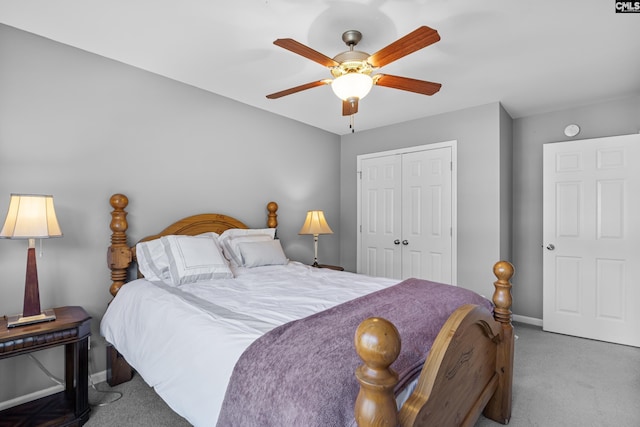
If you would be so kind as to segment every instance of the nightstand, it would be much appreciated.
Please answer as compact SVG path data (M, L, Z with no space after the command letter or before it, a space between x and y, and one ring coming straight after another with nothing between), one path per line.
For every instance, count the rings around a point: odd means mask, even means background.
M64 345L65 361L65 390L58 393L0 411L0 426L13 425L81 426L88 420L90 409L88 399L88 354L91 318L82 307L67 307L55 308L56 320L49 322L11 328L7 328L7 317L0 318L0 360L58 346Z
M318 264L317 268L325 268L340 271L344 271L344 268L340 266L329 265L325 264Z

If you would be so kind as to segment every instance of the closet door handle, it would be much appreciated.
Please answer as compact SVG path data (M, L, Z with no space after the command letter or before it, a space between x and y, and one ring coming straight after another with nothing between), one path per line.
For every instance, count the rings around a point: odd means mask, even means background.
M395 239L397 240L393 240L395 241L393 242L395 245L399 245L400 244L400 240L399 239Z
M406 240L403 240L402 243L403 245L407 245L410 243Z

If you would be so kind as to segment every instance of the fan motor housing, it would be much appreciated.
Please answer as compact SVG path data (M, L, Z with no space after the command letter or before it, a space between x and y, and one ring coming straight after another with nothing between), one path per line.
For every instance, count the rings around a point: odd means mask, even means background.
M341 65L331 68L331 72L334 77L338 77L351 72L356 72L366 74L370 74L373 70L372 66L367 61L370 55L368 53L360 51L351 50L338 54L332 59Z

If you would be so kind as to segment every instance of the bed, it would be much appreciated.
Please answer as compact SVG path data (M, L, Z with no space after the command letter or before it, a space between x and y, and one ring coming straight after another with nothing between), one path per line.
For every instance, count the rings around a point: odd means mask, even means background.
M334 425L339 426L470 426L482 414L505 425L510 420L514 341L510 307L513 266L504 260L494 264L495 291L491 301L462 288L413 279L401 282L309 266L287 260L275 235L278 204L268 203L266 228L252 229L234 217L221 214L200 214L180 220L132 246L128 244L127 197L117 193L110 198L112 236L107 255L111 278L110 292L114 296L101 323L101 332L107 341L107 377L112 386L131 379L135 369L175 411L196 426ZM151 260L169 255L171 265L160 272ZM193 259L218 257L205 270ZM185 258L198 268L185 268Z

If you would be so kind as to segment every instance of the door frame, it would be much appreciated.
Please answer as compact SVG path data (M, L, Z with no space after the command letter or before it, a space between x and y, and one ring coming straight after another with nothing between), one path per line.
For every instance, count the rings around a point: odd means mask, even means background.
M383 157L421 151L432 150L444 148L451 148L451 198L452 202L451 211L451 215L452 261L451 259L452 270L451 274L452 284L457 286L457 140L452 140L441 142L409 147L366 154L357 155L356 177L357 183L356 188L357 210L356 208L357 225L356 272L361 272L361 257L362 231L362 209L361 205L362 177L362 161L368 159L379 157Z

